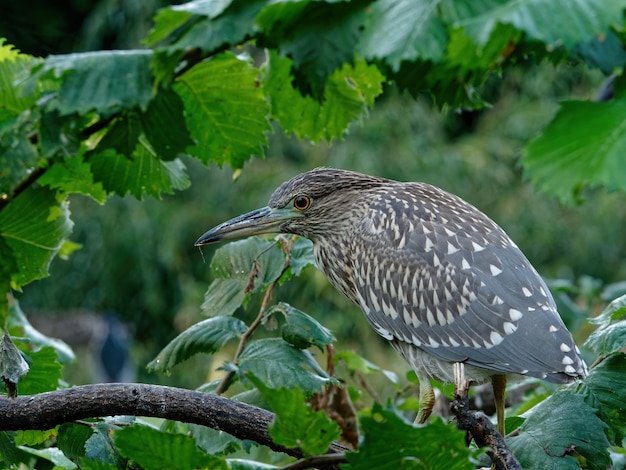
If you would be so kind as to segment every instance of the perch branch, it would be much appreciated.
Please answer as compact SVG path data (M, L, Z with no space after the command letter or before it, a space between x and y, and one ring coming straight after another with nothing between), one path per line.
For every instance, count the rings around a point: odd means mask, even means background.
M492 460L492 468L499 470L522 470L521 466L501 435L494 427L490 419L483 413L470 410L468 397L469 383L465 380L463 367L462 363L454 363L455 383L455 390L454 399L450 406L450 408L456 418L457 428L465 431L471 436L468 443L473 439L478 447L484 447L489 446L491 449L488 454Z
M0 431L23 430L46 430L63 423L89 418L120 415L155 417L202 425L226 432L240 439L247 439L297 458L304 458L300 449L291 449L275 444L270 437L267 429L273 418L273 414L265 410L226 398L205 393L170 387L142 384L94 384L65 389L29 396L21 396L11 399L0 396ZM333 444L328 452L332 454L343 452L343 446Z

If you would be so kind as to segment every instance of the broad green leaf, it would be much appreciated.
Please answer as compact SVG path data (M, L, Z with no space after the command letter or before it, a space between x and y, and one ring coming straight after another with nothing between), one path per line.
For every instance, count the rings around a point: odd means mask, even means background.
M459 18L454 25L463 27L467 35L478 44L485 44L498 23L510 24L527 35L529 39L543 42L550 48L561 46L570 49L580 42L590 42L598 35L605 34L613 24L617 24L626 5L623 0L581 0L574 2L567 0L540 0L476 2L472 0L457 0L447 3L452 4ZM484 9L480 14L475 14L477 9ZM468 17L468 12L475 13Z
M318 392L324 386L329 384L332 380L323 369L319 366L309 351L297 349L279 338L269 338L249 342L239 359L239 375L242 380L246 380L249 373L258 378L270 388L286 388L299 387L307 394Z
M0 107L0 169L0 194L4 193L8 195L42 162L36 148L28 137L34 130L33 114L26 112L19 115L14 115L9 111Z
M283 468L277 466L250 460L236 459L228 459L227 461L231 469L232 470L267 470L278 469Z
M56 77L62 78L57 101L54 105L62 114L79 113L84 114L92 110L104 113L108 113L118 108L129 109L138 107L145 110L152 97L152 83L153 79L151 70L152 50L127 50L125 51L102 51L49 56L44 62L41 74L52 71Z
M236 310L242 306L246 298L245 289L247 281L242 279L218 278L213 281L209 286L205 294L204 301L201 307L203 314L209 317L214 317L232 315Z
M5 39L0 37L0 109L4 109L8 111L13 115L18 115L32 106L38 98L38 94L35 89L29 88L27 82L31 68L42 60L21 53L10 45L4 44Z
M92 459L112 464L117 464L116 468L122 467L126 464L114 446L110 436L115 431L120 428L105 422L100 422L95 425L93 433L85 443L85 455L87 459Z
M519 434L508 439L507 442L523 468L562 469L580 469L576 456L583 456L589 469L606 469L610 462L608 451L609 444L605 433L607 426L596 415L593 409L585 401L584 397L569 390L565 390L556 393L529 411L527 418L519 429Z
M46 158L51 158L59 155L68 156L73 156L81 152L80 131L90 120L91 116L87 115L78 118L74 115L68 116L63 116L56 110L52 110L48 111L40 110L41 116L39 122L38 143L39 153Z
M599 325L597 329L590 335L585 344L587 346L591 348L600 356L605 356L626 348L626 295L612 301L605 309L601 315L591 321Z
M144 194L157 198L161 197L162 193L172 194L175 189L183 189L190 184L184 163L177 159L170 162L161 161L141 138L130 159L113 151L109 150L96 154L89 160L95 181L100 182L107 192L114 192L122 197L129 193L138 199L143 199Z
M46 346L37 351L26 353L30 361L30 371L20 382L18 386L18 395L32 395L55 390L59 388L59 382L62 378L62 367L58 360L57 352L52 347Z
M285 323L281 331L283 339L294 346L300 349L305 349L311 346L317 346L323 352L325 346L329 345L335 339L330 331L310 316L286 303L281 302L268 310L267 314L281 313L285 319Z
M85 445L87 441L94 433L93 429L87 426L74 423L64 423L58 428L57 445L70 460L76 462L85 457Z
M416 2L412 0L378 0L368 9L366 22L358 50L361 55L368 59L378 59L384 61L395 71L399 70L400 64L404 61L429 60L437 62L443 58L446 46L446 30L437 10L440 0L432 0Z
M610 426L609 436L613 445L620 445L626 434L626 398L626 355L618 353L609 356L590 370L589 374L585 379L578 393L582 395L588 405L595 409L599 417Z
M326 452L334 440L338 439L341 434L339 426L322 411L315 411L307 404L305 394L299 387L274 389L267 386L260 380L252 375L246 376L259 390L275 416L268 430L273 441L288 448L300 448L305 455L322 454Z
M211 270L216 279L211 284L207 290L202 308L204 314L208 316L230 315L245 302L247 294L258 291L277 280L284 268L285 260L284 254L277 244L258 237L251 237L246 239L229 243L220 248L216 251L211 263Z
M45 430L35 430L17 431L15 437L15 441L16 445L25 445L34 446L42 443L46 441L57 437L58 431L58 427L53 429Z
M171 90L163 90L158 93L150 103L147 110L140 115L143 130L156 154L163 160L172 160L180 155L186 147L194 144L185 125L183 106L179 96Z
M179 434L168 434L146 426L139 426L135 425L115 431L114 442L118 451L125 457L134 461L146 470L160 470L165 468L173 470L183 470L195 468L210 468L216 470L227 470L228 466L223 459L206 454L198 447L193 439L185 435Z
M242 450L243 446L241 440L223 431L191 423L188 425L190 434L195 440L197 445L210 455L218 454L225 455L233 453Z
M19 465L30 460L28 454L15 445L14 439L17 433L15 432L0 431L0 455L4 464L8 467L12 467L19 468Z
M223 48L227 45L233 46L243 42L246 38L255 28L254 24L257 14L267 4L265 0L200 0L186 3L161 10L155 18L155 26L146 41L150 45L158 44L166 48L168 55L159 57L160 69L166 64L162 61L169 55L173 55L178 51L197 49L204 51L208 55Z
M61 450L55 447L51 447L40 449L36 449L31 447L21 446L17 447L27 453L48 461L55 465L55 468L60 468L70 470L78 468L74 463L65 456Z
M326 79L335 71L354 61L354 51L361 32L365 16L365 7L371 0L354 0L350 2L276 2L265 7L257 17L257 24L269 37L270 42L275 41L277 49L281 55L291 58L293 62L294 85L305 94L312 94L316 100L321 101L324 96Z
M207 164L211 162L221 165L225 163L234 168L239 168L253 155L263 155L263 147L267 142L266 133L272 131L267 118L269 111L269 106L257 79L258 71L246 60L242 60L230 53L224 53L205 62L201 62L177 78L174 88L183 101L187 125L192 137L198 144L187 148L187 152Z
M57 189L65 194L74 193L82 194L90 197L100 204L104 204L106 200L106 193L100 182L95 182L91 169L91 165L85 161L83 156L79 154L57 161L38 179L38 183L49 187L52 189Z
M167 373L172 367L194 355L200 353L212 354L218 351L229 341L238 337L246 331L247 325L243 322L233 317L221 316L199 322L187 329L170 342L147 366L149 370L156 370Z
M28 320L21 309L17 300L12 298L8 306L8 318L5 326L14 337L21 337L25 338L29 347L33 349L49 346L55 350L61 364L66 364L75 362L76 358L74 353L70 346L62 340L44 335L33 327Z
M135 110L120 114L113 122L92 152L97 154L106 150L110 149L121 155L131 159L134 152L139 142L139 138L142 132L141 122L139 118L139 114Z
M291 74L292 62L270 51L269 60L263 81L265 91L270 98L273 116L287 133L292 133L301 139L309 139L316 142L323 140L328 142L342 137L350 124L363 118L373 104L375 99L382 91L382 83L384 78L375 66L371 65L360 59L355 60L354 67L346 64L328 77L321 104L309 96L302 96L292 85L293 76Z
M111 463L103 461L93 460L85 458L81 458L78 463L80 470L117 470L121 467Z
M435 469L458 470L473 469L474 465L471 461L472 451L466 447L464 433L457 430L453 424L446 424L438 418L427 425L417 426L407 422L391 409L385 409L375 403L370 416L363 417L360 421L363 439L358 452L346 454L352 470L367 470L371 469L384 470L411 469Z
M9 203L0 213L0 235L10 248L17 268L11 275L12 283L17 287L22 286L34 280L47 276L50 263L61 247L64 239L68 237L72 230L73 224L69 217L68 203L64 200L59 201L55 193L46 187L30 187Z
M553 120L539 137L532 141L525 149L523 160L526 175L538 189L568 202L574 201L576 192L583 186L587 185L591 187L604 186L609 190L626 190L626 180L624 176L624 156L626 152L626 99L604 102L567 101L561 104L561 108Z

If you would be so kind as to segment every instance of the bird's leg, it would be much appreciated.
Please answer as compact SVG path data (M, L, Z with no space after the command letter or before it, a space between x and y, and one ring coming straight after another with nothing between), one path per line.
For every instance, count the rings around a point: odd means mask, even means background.
M496 408L497 424L498 430L503 437L504 435L504 423L505 415L504 417L505 401L506 376L502 374L497 374L492 376L491 380L494 393L495 404Z
M420 407L416 418L416 422L420 424L424 424L431 414L433 408L435 403L435 395L432 386L428 377L419 377L420 388L419 393Z

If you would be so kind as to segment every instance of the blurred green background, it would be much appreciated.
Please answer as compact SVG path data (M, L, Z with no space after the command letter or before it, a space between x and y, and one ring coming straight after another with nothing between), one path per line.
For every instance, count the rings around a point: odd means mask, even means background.
M402 180L426 181L459 195L489 215L507 231L545 278L560 280L555 284L574 296L562 298L561 312L581 343L591 328L579 315L602 308L595 295L603 286L626 280L626 238L624 234L626 210L622 194L593 190L584 193L585 204L567 207L536 192L524 179L520 164L521 149L554 115L561 99L593 97L603 82L602 74L576 66L560 67L523 62L490 79L483 92L492 106L478 111L439 110L426 95L416 100L389 88L362 126L354 126L342 142L315 145L285 136L279 130L270 136L266 160L252 159L236 179L229 168L204 167L191 158L184 158L193 182L190 189L159 200L111 197L104 207L85 197L72 197L71 210L75 226L72 240L83 246L67 260L55 259L49 278L29 285L18 297L24 310L37 326L70 342L79 352L79 363L67 369L67 380L75 384L95 380L88 360L94 334L78 335L79 323L93 321L92 330L100 328L97 318L107 312L114 312L128 328L138 380L195 387L207 381L209 373L227 357L197 357L168 377L145 373L144 365L177 334L201 318L200 306L210 277L209 262L214 248L205 248L201 254L192 244L207 229L231 217L265 204L275 186L293 175L318 166L334 166ZM155 0L77 0L62 2L0 0L0 35L25 53L43 55L90 50L139 47L151 24L153 13L166 2ZM302 278L280 287L274 296L313 315L337 335L339 349L353 348L376 363L403 374L407 367L370 329L357 309L333 290L317 271L309 269ZM249 320L254 315L254 300L246 313L238 313Z

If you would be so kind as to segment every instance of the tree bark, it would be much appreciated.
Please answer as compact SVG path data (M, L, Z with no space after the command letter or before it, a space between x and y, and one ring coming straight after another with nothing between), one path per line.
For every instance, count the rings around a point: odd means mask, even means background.
M124 384L114 383L79 386L30 396L22 396L12 399L6 397L0 398L0 431L19 430L46 430L66 422L89 418L120 415L155 417L202 425L226 432L238 438L251 440L277 451L299 458L303 456L299 449L289 449L274 443L267 432L274 415L268 411L223 397L200 392L170 387L142 384ZM340 445L332 445L328 452L333 453L345 451Z

